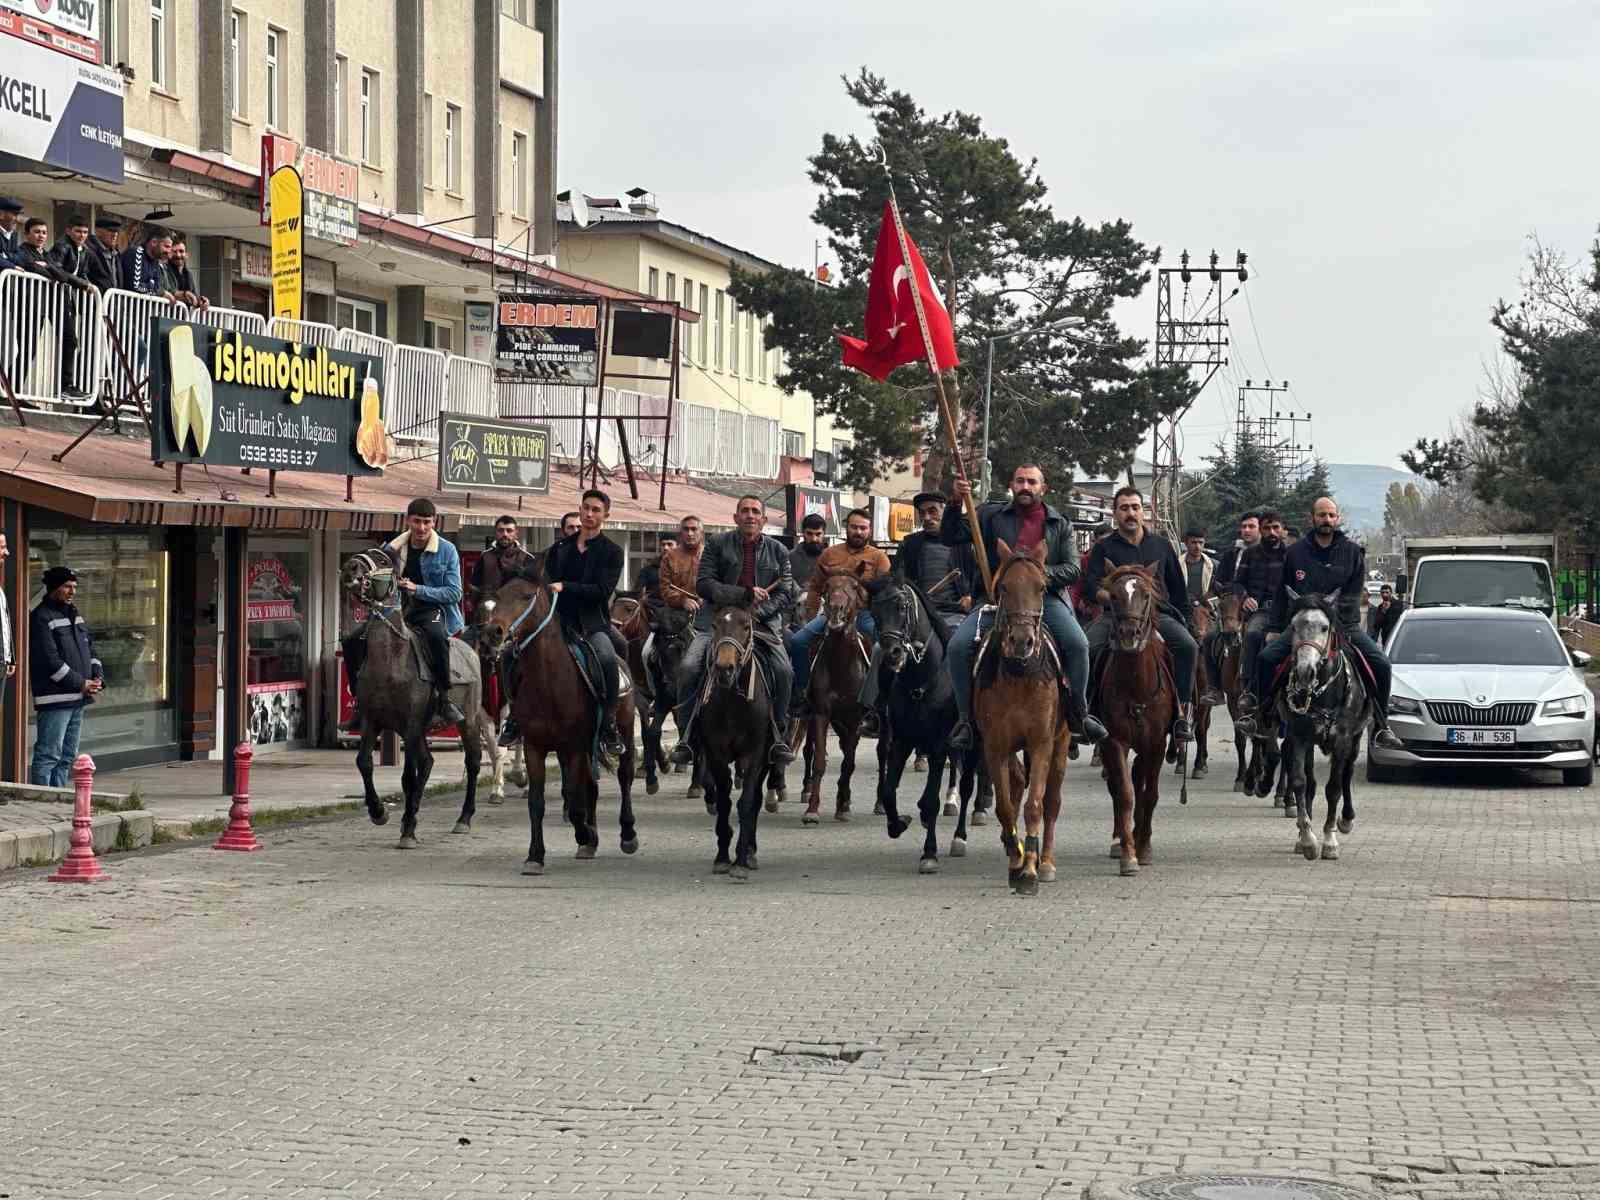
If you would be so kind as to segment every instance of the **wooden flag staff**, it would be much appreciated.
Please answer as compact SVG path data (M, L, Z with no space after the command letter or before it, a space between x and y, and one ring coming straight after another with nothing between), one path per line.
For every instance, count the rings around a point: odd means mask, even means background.
M918 279L915 272L908 242L887 162L886 153L880 145L879 149L888 182L891 211L904 266L910 278L910 289L929 368L935 380L943 429L947 446L953 461L957 478L968 482L941 373L932 344ZM981 530L976 503L969 486L965 499L965 509L971 532L973 548L986 596L993 598L992 578Z

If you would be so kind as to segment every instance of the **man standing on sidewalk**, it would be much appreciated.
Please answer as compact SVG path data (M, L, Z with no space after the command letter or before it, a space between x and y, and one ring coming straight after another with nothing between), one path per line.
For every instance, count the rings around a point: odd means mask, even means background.
M68 784L70 767L78 753L83 710L103 688L103 666L94 655L92 638L82 616L72 602L76 595L77 575L69 568L57 565L44 572L45 597L30 615L30 678L37 714L37 732L30 770L31 784L61 788Z
M7 681L14 676L16 669L14 633L11 620L8 597L4 584L4 566L9 557L8 537L0 532L0 660L3 660L4 677Z

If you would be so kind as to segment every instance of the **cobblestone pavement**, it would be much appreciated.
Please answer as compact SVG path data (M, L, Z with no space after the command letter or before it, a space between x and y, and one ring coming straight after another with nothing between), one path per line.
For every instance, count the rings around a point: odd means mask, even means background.
M1009 897L994 823L937 876L918 876L916 834L888 843L859 773L855 820L803 829L795 802L762 821L761 870L744 886L712 874L710 824L677 775L639 805L642 851L618 854L610 789L600 858L578 863L554 811L548 874L521 877L527 817L520 803L483 811L472 835L449 837L452 803L429 802L419 852L394 851L397 832L354 819L268 832L266 852L247 856L186 847L113 857L111 883L72 889L20 871L0 884L0 1194L10 1197L986 1197L1075 1198L1116 1181L1187 1169L1272 1170L1334 1176L1384 1195L1463 1200L1572 1200L1600 1196L1600 845L1594 817L1600 794L1525 775L1468 774L1356 793L1362 815L1339 863L1293 857L1291 821L1227 789L1232 760L1221 750L1184 809L1169 786L1156 819L1157 864L1126 880L1107 857L1109 810L1097 773L1073 763L1061 827L1061 879L1032 901Z

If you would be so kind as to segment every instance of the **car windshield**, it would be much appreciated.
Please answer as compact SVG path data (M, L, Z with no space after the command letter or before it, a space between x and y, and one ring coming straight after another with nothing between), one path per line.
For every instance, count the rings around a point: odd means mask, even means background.
M1444 665L1567 666L1570 660L1553 627L1547 621L1498 618L1487 615L1480 619L1414 619L1403 623L1389 651L1393 664Z
M1444 560L1428 561L1418 570L1413 607L1450 605L1523 608L1551 612L1554 604L1547 568L1541 563L1508 561Z

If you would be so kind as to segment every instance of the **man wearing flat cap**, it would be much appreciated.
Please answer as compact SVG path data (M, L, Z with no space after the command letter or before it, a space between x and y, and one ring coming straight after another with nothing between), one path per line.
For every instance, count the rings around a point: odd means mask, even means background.
M83 275L103 293L122 286L121 262L117 245L117 236L122 227L121 221L114 216L102 215L96 219L94 236L88 243Z
M22 245L22 232L18 226L23 208L22 204L14 197L0 196L0 271L14 267Z
M913 504L922 526L901 542L895 563L895 573L920 587L948 628L953 631L959 625L981 589L975 554L970 545L948 546L941 542L940 529L947 499L939 493L922 492L914 497Z
M32 612L30 624L30 680L37 716L37 731L30 771L30 782L38 786L65 787L78 750L83 710L104 687L104 668L94 652L92 636L73 602L77 588L77 575L67 566L54 566L45 571L43 581L45 596Z

